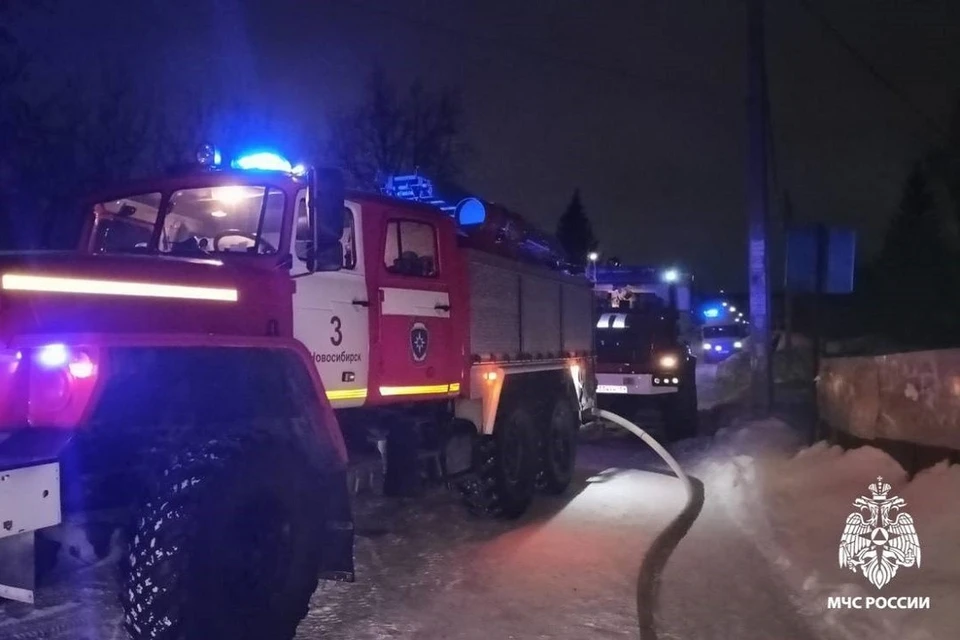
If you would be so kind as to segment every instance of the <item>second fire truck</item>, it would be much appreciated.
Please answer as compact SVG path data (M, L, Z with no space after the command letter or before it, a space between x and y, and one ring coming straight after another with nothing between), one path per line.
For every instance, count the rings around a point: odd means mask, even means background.
M595 270L596 315L595 334L598 405L634 420L649 430L659 432L669 440L696 436L698 419L696 376L696 358L690 344L694 332L691 313L691 279L677 270L640 267L601 267Z

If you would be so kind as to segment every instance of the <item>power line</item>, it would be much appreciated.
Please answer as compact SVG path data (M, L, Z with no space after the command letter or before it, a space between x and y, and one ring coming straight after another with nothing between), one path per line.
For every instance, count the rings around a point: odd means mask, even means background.
M870 76L920 118L929 130L946 140L950 140L948 134L939 123L913 102L906 92L901 89L882 74L870 60L851 44L841 31L832 24L829 19L808 0L797 0L798 4L817 21L820 25Z

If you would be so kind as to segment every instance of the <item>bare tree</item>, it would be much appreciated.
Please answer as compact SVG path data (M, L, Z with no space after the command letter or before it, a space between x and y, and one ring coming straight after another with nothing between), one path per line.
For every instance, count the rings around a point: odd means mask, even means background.
M436 92L429 92L420 81L413 82L404 93L399 92L379 68L372 73L362 100L355 108L334 118L330 152L357 188L376 189L387 175L420 171L440 180L456 178L470 149L463 139L463 112L460 91L446 87Z
M23 244L25 240L33 235L32 218L23 219L16 215L17 204L23 190L21 183L21 166L29 149L29 143L41 136L43 118L39 117L38 110L23 97L22 92L29 60L14 30L16 21L27 9L25 5L9 0L0 0L0 248L12 248ZM43 3L39 2L28 9L43 8Z
M589 253L597 248L597 243L592 227L581 200L580 191L578 187L574 192L570 202L558 221L556 236L559 240L572 264L579 270L585 270Z

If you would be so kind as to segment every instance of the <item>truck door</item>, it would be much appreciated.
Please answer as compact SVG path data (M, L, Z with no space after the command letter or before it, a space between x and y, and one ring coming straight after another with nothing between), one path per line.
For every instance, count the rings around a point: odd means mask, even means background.
M392 211L384 215L381 271L378 286L379 301L380 371L378 393L386 400L400 396L443 396L458 392L460 377L455 366L459 353L453 342L451 311L450 279L453 274L452 256L445 262L440 249L453 250L439 241L445 237L441 225L444 221L416 212Z
M336 409L364 405L368 394L369 352L369 303L364 275L363 246L361 228L362 209L357 203L347 202L344 209L345 223L341 243L343 247L343 263L340 272L307 273L304 260L310 236L304 191L300 193L296 228L294 270L296 289L293 301L294 336L310 350L328 396Z

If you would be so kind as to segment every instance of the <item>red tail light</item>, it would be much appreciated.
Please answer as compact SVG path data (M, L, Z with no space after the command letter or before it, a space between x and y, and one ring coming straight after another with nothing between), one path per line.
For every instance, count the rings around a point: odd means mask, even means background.
M99 351L93 347L49 344L44 346L6 354L0 353L0 426L23 426L25 422L32 426L71 428L81 424L91 408L102 367Z

